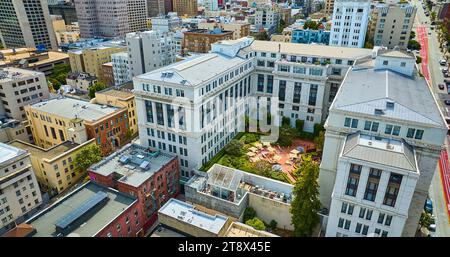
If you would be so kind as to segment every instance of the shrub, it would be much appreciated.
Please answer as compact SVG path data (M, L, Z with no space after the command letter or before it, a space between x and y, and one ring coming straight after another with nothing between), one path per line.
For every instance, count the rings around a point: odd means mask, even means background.
M245 144L249 144L257 141L260 139L260 135L255 133L249 133L245 135L244 142Z
M243 219L244 223L256 217L256 211L251 207L247 207L244 211Z
M237 157L242 156L243 152L243 143L236 139L232 139L225 147L225 153L232 156L236 156Z
M273 230L277 228L277 222L275 220L271 220L269 224L269 228Z
M284 117L283 115L282 120L282 126L290 126L290 118L288 117Z
M314 125L314 136L318 136L320 131L325 131L324 126L321 124L317 124L319 123L315 124Z
M263 222L264 221L262 221L256 217L252 219L246 221L245 224L250 226L258 230L265 230L266 228Z
M296 121L296 125L295 123L297 131L299 132L303 131L304 124L304 120L297 119Z
M419 64L422 62L422 58L420 56L416 56L416 63Z

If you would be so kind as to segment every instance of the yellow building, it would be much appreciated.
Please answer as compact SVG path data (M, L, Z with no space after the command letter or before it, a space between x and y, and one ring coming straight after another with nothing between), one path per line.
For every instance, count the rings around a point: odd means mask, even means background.
M124 48L119 47L115 47L99 46L101 47L96 47L80 50L69 51L68 53L72 72L85 72L90 74L99 78L101 75L101 68L102 64L106 63L111 61L111 54L125 51Z
M181 17L183 16L194 17L198 15L198 7L197 0L173 0L173 12L175 12Z
M10 145L21 149L26 150L30 153L31 163L42 192L43 191L49 192L50 195L54 195L59 194L74 185L81 180L87 175L86 172L77 170L73 163L78 153L84 148L95 143L95 139L92 139L82 144L79 144L68 141L48 149L46 149L18 140L11 141Z
M95 98L90 101L93 103L104 105L108 105L120 108L127 108L128 115L129 119L129 127L132 135L138 134L138 127L136 107L134 94L126 89L123 88L119 90L112 88L108 88L106 89L95 93Z

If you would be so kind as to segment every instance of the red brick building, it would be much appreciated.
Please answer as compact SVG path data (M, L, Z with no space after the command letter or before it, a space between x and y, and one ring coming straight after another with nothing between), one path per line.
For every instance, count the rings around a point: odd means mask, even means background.
M225 31L218 28L212 30L204 29L196 29L184 32L182 47L182 52L185 53L189 52L204 53L208 53L211 49L211 44L223 40L229 40L233 39L233 31Z
M114 188L121 192L137 197L139 208L141 212L141 221L143 225L144 231L148 230L157 219L157 212L170 198L175 197L179 194L179 185L180 169L178 157L156 151L137 145L129 144L100 162L90 167L88 171L91 180L106 186Z

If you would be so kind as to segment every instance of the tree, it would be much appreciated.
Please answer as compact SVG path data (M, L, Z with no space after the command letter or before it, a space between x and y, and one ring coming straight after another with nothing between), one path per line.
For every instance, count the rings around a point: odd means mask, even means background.
M319 134L319 132L324 131L325 131L325 129L323 125L318 123L317 123L315 124L314 125L314 136L318 136Z
M90 87L89 88L89 97L92 98L90 99L95 98L95 92L101 91L102 90L106 88L107 88L106 84L105 84L102 82L96 82L95 84Z
M66 79L68 74L71 70L70 65L68 64L58 64L56 65L55 65L52 71L52 74L50 75L48 80L51 82L54 90L58 90L59 89L61 85L66 84Z
M288 146L292 145L292 139L294 138L295 134L292 130L293 130L292 128L284 126L283 125L280 129L279 134L278 141L277 139L277 144L281 146Z
M269 228L272 230L276 229L278 224L277 223L275 220L271 220L269 224Z
M318 30L320 25L321 24L314 21L310 20L308 20L304 23L303 28L304 29Z
M413 31L411 31L410 35L410 39L414 39L416 35L417 34Z
M243 152L243 148L244 144L238 140L234 139L233 138L225 147L225 153L229 155L238 157L242 156Z
M259 40L269 41L270 39L270 38L266 31L265 30L261 32L260 32L256 35L256 39Z
M262 221L258 218L256 217L252 219L246 221L245 224L250 226L257 230L265 230L266 228L263 221Z
M283 116L282 119L282 126L285 127L290 127L290 118L288 117Z
M415 50L420 50L421 48L421 47L420 43L415 40L410 40L408 43L408 49Z
M91 165L98 162L102 160L102 156L101 151L99 146L95 144L91 145L83 148L75 157L74 161L74 165L77 170L83 172L87 170Z
M276 32L278 33L282 33L284 28L286 27L286 22L282 19L280 19L280 23L278 25Z
M253 164L253 167L257 174L258 174L265 177L270 177L272 172L272 165L269 163L265 161L258 161Z
M247 207L244 211L243 218L244 223L256 217L257 214L255 210L251 207Z
M422 62L422 58L420 56L416 56L416 63L419 64Z
M431 21L435 21L436 17L436 12L432 11L430 15L430 17Z
M314 139L314 143L315 141L317 151L322 151L323 149L325 137L324 135L325 133L324 131L320 131L318 137L317 135Z
M317 163L311 160L304 160L300 169L300 174L293 191L293 200L291 204L292 223L294 227L294 236L310 236L314 228L320 221L318 214L321 206L319 199L319 187L318 183L319 167Z
M424 211L423 211L420 218L419 222L420 228L427 228L432 224L434 223L434 220L431 214Z
M304 120L297 119L296 122L296 128L298 132L302 132L303 130L304 124Z

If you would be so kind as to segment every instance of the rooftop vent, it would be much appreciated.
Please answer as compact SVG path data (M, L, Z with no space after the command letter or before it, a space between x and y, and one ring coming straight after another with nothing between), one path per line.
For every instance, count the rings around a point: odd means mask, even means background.
M143 161L140 165L139 167L144 170L148 170L150 166L150 163L147 161Z
M129 156L122 156L121 158L120 156L119 162L123 164L125 164L129 162L130 158Z

